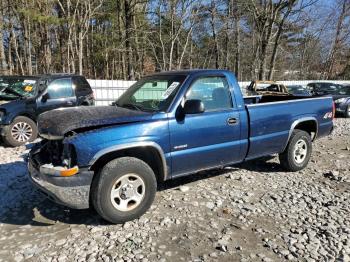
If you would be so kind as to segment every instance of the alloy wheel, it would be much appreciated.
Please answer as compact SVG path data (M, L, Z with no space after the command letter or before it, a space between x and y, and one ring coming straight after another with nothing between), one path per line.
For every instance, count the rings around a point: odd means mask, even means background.
M12 126L11 133L12 137L18 142L25 142L29 141L32 136L33 132L33 130L31 126L27 123L25 122L19 122Z

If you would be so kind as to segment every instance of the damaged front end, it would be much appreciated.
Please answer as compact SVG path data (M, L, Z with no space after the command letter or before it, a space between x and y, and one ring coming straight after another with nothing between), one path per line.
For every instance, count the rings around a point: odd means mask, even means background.
M34 148L33 151L37 151L39 153L33 155L33 161L40 167L40 171L49 175L66 177L67 176L72 176L78 173L79 169L77 165L77 158L74 146L70 144L63 143L63 140L43 140L37 147L37 149Z
M129 123L133 123L147 120L152 118L152 114L147 112L143 112L110 106L103 107L79 107L59 109L54 110L43 113L38 118L38 127L39 133L43 140L32 148L30 154L28 164L30 177L34 184L50 198L54 201L72 208L81 209L89 207L90 188L94 172L89 169L89 161L98 147L98 145L91 146L92 141L88 138L88 134L93 134L98 129ZM103 139L110 138L110 136L103 136L99 135L99 140L102 144Z
M34 146L29 155L28 167L31 180L39 189L53 201L75 209L83 209L89 207L89 201L90 187L93 175L93 172L85 168L79 168L77 165L77 159L75 149L73 145L63 142L63 139L57 140L47 140L45 139Z

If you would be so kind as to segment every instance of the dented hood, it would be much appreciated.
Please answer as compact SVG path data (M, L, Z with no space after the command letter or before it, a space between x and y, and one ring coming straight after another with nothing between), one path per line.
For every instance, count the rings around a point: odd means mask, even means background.
M92 106L90 107L85 106L81 107L67 108L58 109L46 112L40 115L38 119L38 123L39 133L44 137L53 139L62 137L67 133L71 131L77 131L92 127L102 127L117 124L138 122L147 120L151 118L152 114L148 112L136 111L114 106Z

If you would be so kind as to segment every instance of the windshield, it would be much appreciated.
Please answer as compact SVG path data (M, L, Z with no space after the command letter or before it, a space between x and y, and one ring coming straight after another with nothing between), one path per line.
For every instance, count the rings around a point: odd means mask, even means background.
M37 88L36 87L36 80L34 79L16 78L12 78L0 77L0 96L12 99L20 97L33 97L36 93Z
M309 94L309 93L303 86L299 86L298 85L294 86L287 86L288 92L292 94Z
M318 93L326 95L350 95L350 88L339 84L326 83L322 83L315 86L315 91Z
M339 95L350 95L350 87L348 86L343 86L339 85L336 89L335 91L334 89L334 94Z
M123 107L135 110L144 111L150 111L154 112L161 111L167 111L167 110L181 85L187 76L183 75L165 75L163 76L157 76L147 77L139 81L132 86L117 100L115 104L120 107Z

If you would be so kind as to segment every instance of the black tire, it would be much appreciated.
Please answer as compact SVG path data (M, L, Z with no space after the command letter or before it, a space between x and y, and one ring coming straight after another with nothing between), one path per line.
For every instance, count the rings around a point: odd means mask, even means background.
M23 145L28 142L32 142L33 141L37 138L38 134L38 130L37 126L35 122L29 118L24 116L17 116L13 121L7 128L7 130L3 138L4 141L7 145L15 147ZM25 130L27 130L26 135L24 136L20 136L15 134L16 128L20 127L21 125L26 127Z
M288 171L292 171L293 172L298 171L304 169L307 165L310 159L312 150L312 143L310 135L306 131L296 129L292 133L287 146L284 152L279 155L280 164ZM299 153L304 151L304 146L307 151L304 153ZM299 150L295 148L298 146ZM301 144L303 146L300 148Z
M155 175L153 171L146 163L139 159L131 157L122 157L111 161L104 166L93 180L91 191L91 199L94 207L101 217L110 222L116 224L123 223L137 218L144 214L150 207L153 202L157 188L157 184ZM111 194L112 190L115 190L115 183L129 174L136 174L143 182L144 189L144 194L139 204L129 211L122 211L115 207L118 201L129 201L127 200L123 200L119 197L113 200L112 199ZM112 201L116 201L113 204Z
M347 106L346 110L344 114L345 118L350 118L350 105L348 105L348 108Z

